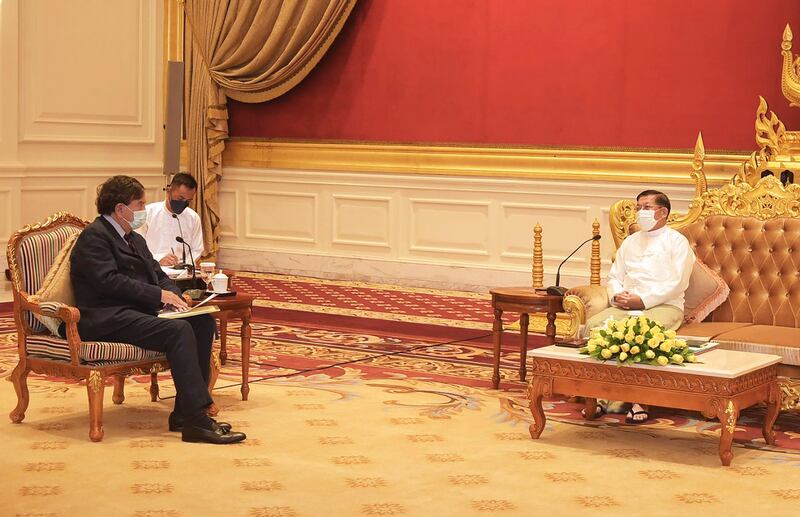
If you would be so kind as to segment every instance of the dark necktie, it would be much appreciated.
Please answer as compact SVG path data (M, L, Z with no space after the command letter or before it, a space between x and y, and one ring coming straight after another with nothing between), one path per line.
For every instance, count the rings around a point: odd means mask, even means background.
M136 255L138 256L138 252L135 245L133 241L132 233L124 234L124 238L132 252Z

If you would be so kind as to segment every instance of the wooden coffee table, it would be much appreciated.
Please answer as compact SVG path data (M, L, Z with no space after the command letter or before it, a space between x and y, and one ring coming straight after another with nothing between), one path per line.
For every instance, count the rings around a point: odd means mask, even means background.
M241 353L242 375L241 392L242 400L248 400L249 388L249 367L251 343L251 327L250 322L252 315L252 307L255 296L243 293L238 293L232 296L216 297L204 305L216 306L221 310L212 314L220 322L220 361L225 364L227 357L227 324L229 320L241 320ZM190 304L195 305L199 300Z
M531 438L538 439L545 427L546 417L542 408L542 399L556 394L586 396L586 418L594 418L597 398L626 401L699 411L708 418L718 417L722 425L719 447L719 455L723 465L729 466L733 457L731 446L738 416L741 410L762 402L769 404L761 430L768 445L774 445L773 426L780 409L780 390L777 383L777 369L781 356L716 349L697 356L701 362L689 365L657 367L648 365L619 366L614 362L604 363L578 353L576 349L549 346L532 351L532 376L527 390L534 422L530 427Z
M547 322L545 333L550 345L554 342L556 329L555 322L557 313L563 310L563 296L549 295L532 287L511 287L509 288L497 288L490 290L492 297L492 305L494 312L493 337L493 364L492 389L498 389L500 380L499 371L499 365L503 331L502 315L504 311L520 312L520 331L521 335L519 377L523 382L526 377L527 345L529 313L536 312L547 312Z

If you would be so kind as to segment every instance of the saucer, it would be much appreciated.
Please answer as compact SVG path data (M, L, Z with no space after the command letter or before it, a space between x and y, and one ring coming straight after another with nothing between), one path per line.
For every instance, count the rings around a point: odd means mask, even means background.
M207 296L216 294L218 296L227 296L234 295L237 293L234 291L226 291L222 292L210 291L206 290L208 291L205 291L205 295Z

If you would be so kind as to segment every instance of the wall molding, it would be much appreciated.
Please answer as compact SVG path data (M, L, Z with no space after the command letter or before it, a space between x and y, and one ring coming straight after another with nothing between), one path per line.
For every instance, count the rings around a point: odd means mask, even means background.
M660 184L693 184L690 175L693 151L623 150L451 145L284 141L233 138L227 141L223 157L223 166L262 169L275 169L443 175L450 176L478 176L560 180L584 180ZM707 153L705 161L705 172L710 185L727 183L749 155L742 153Z
M68 51L71 58L86 49L74 40L54 41L46 31L47 23L52 23L57 15L45 10L41 3L20 4L18 22L20 29L18 45L19 78L18 137L20 142L29 143L98 144L152 145L157 143L157 108L156 85L162 61L159 50L157 29L160 12L153 3L143 0L127 4L135 9L135 16L115 18L114 22L135 30L137 40L130 45L135 54L131 59L116 62L129 64L130 77L125 78L132 87L132 99L115 98L113 103L107 102L115 92L113 88L105 92L106 107L115 106L110 112L93 111L60 90L57 96L41 85L54 82L42 71L54 67L47 60L53 50ZM105 77L84 77L76 75L70 81L79 83L88 81L101 82ZM89 56L93 60L107 60L103 50ZM117 53L129 50L118 43ZM106 36L113 29L103 25ZM118 5L107 9L119 9Z
M420 174L403 174L271 168L263 169L224 165L221 185L220 210L229 217L236 212L244 225L235 230L230 226L221 238L218 262L226 267L328 278L346 278L442 288L482 289L490 285L529 285L534 225L543 225L544 273L551 282L559 263L584 239L591 235L592 221L598 218L603 236L609 235L608 209L617 199L629 198L645 188L636 178L621 182L510 177L492 177ZM579 285L589 282L588 246L567 262L562 270L563 286ZM675 211L685 211L695 189L693 183L655 185L671 197ZM368 216L339 218L338 205L355 200L389 220L384 244L383 220ZM310 203L301 223L298 218L303 209L275 205L296 197L317 198L312 211ZM607 271L613 251L613 241L607 237L600 242L603 270ZM275 197L246 201L251 195L265 193ZM236 191L245 207L238 204L231 193ZM313 242L308 241L313 226L316 236ZM247 228L255 220L257 228Z
M245 194L245 230L244 237L249 238L276 241L303 243L317 245L319 238L318 220L319 206L319 197L318 193L294 192L286 192L278 190L248 190ZM254 196L260 196L265 198L272 197L275 201L286 200L299 200L310 201L311 214L309 227L303 228L290 228L284 224L282 228L273 227L264 229L268 231L260 232L254 230L254 218L257 211L255 206L261 206L254 202ZM272 224L276 221L270 217L263 217L262 219Z

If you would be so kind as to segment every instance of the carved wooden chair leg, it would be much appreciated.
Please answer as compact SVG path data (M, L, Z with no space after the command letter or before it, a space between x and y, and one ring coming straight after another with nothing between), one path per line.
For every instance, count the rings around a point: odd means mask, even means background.
M27 377L30 370L26 361L20 361L11 374L11 378L18 400L16 407L11 412L9 416L13 423L21 423L25 417L25 412L28 407L30 398L27 383Z
M152 402L157 402L159 395L159 390L157 374L156 372L151 372L151 378L150 393Z
M112 398L113 403L118 405L123 403L125 399L124 390L124 383L125 381L124 376L118 375L113 375L113 382L114 388Z
M89 405L90 427L89 435L91 440L95 442L99 442L103 439L104 433L102 422L103 408L103 401L105 385L105 379L100 371L92 370L89 374L87 381L87 388Z
M221 366L220 362L221 362L220 354L216 352L212 351L211 356L211 360L209 376L208 387L209 395L211 393L218 379Z
M210 364L208 386L208 391L213 400L213 395L212 391L218 378L221 367L220 362L220 355L216 352L212 351ZM219 408L213 401L212 404L207 407L207 414L212 417L216 416L219 412Z

